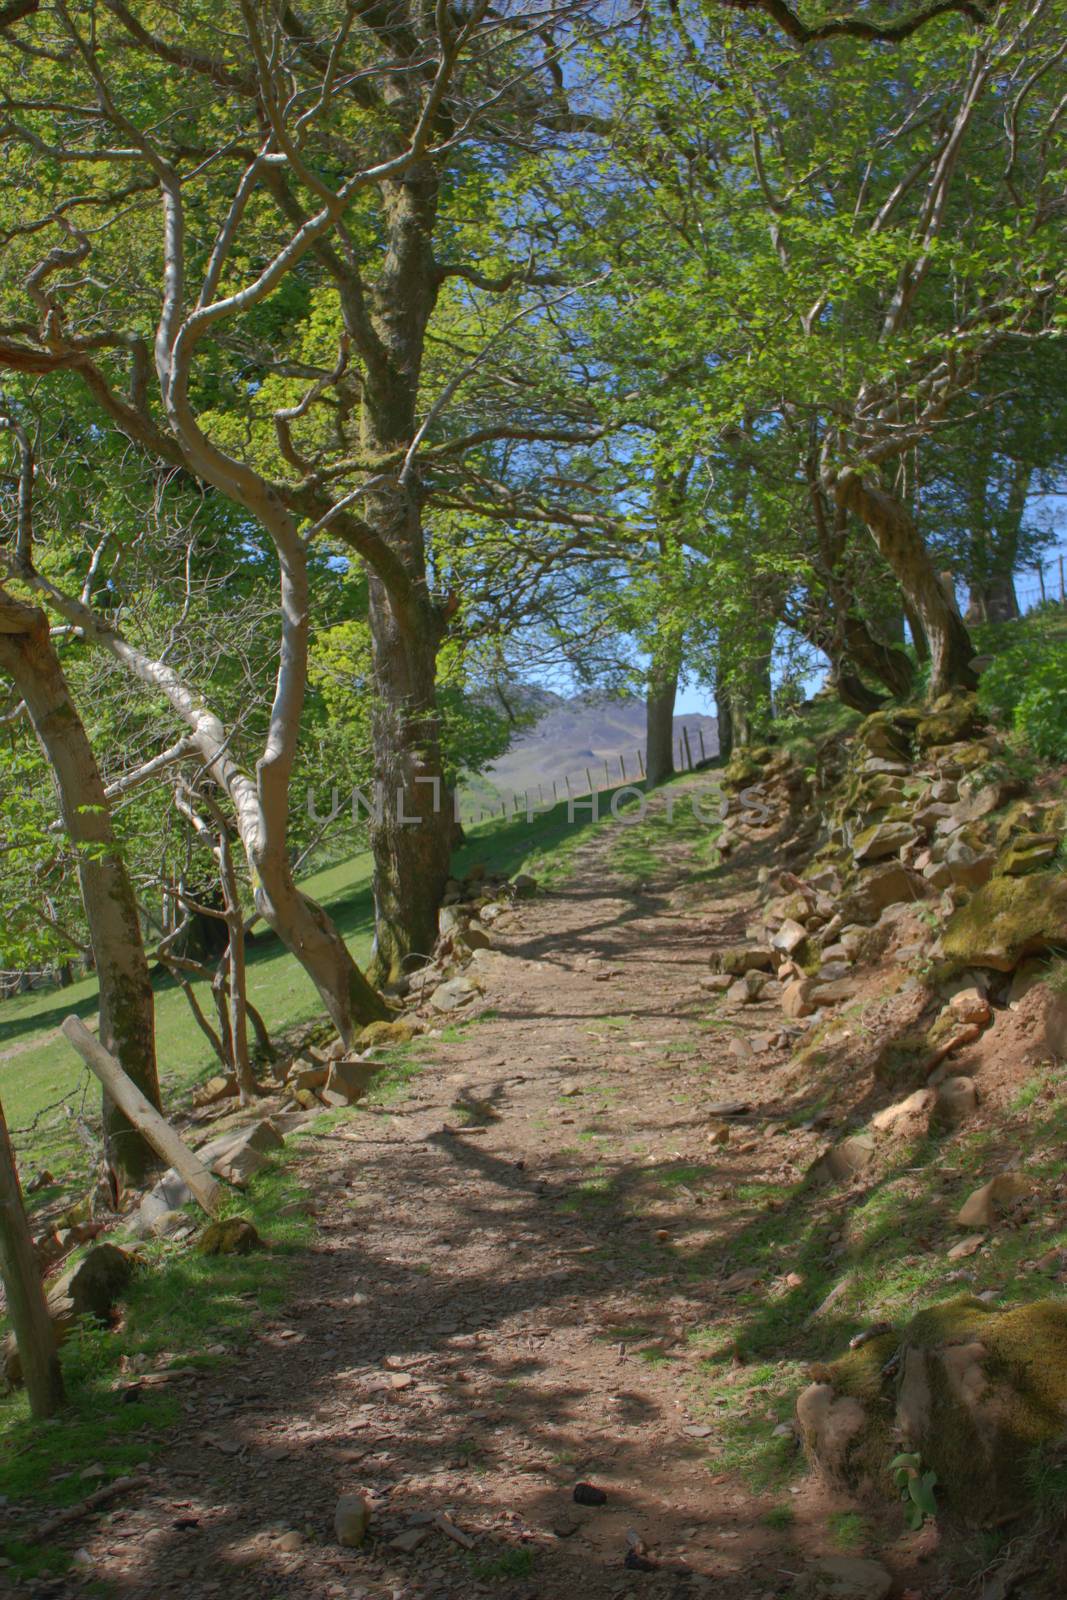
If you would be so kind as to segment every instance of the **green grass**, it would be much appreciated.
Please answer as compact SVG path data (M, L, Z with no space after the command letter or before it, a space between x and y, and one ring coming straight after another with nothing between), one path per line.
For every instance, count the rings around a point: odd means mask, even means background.
M478 1580L492 1582L528 1578L532 1575L535 1565L535 1552L525 1546L506 1550L495 1556L482 1555L475 1552L468 1553L468 1563L473 1577Z
M830 1514L827 1520L828 1529L831 1540L836 1548L845 1553L855 1553L865 1548L869 1542L871 1529L868 1520L861 1514L855 1511L839 1511Z
M24 1176L48 1168L60 1182L85 1182L86 1157L60 1101L84 1112L91 1127L98 1121L98 1088L56 1029L68 1013L91 1018L97 1010L97 983L92 977L66 989L39 990L0 1003L0 1095ZM557 877L591 826L580 808L572 825L563 803L525 823L525 818L494 818L468 829L468 841L455 857L453 870L462 877L478 861L510 877L523 870L537 874L541 862L550 864L550 876ZM303 1027L323 1018L321 1001L308 976L280 942L260 925L248 948L248 993L274 1035ZM155 978L157 1056L165 1105L184 1104L196 1084L218 1069L216 1060L194 1021L182 993L167 976ZM300 886L328 911L358 962L368 959L373 935L373 906L370 883L371 857L363 852L303 880ZM449 1025L443 1036L459 1039L479 1018ZM210 996L201 984L201 1002L211 1014Z
M627 802L620 810L619 824L608 857L611 868L631 883L639 883L656 875L672 857L683 850L694 867L705 869L698 876L706 875L718 864L715 842L722 826L718 814L718 781L709 774L698 788L689 774L682 774L656 790L656 805L640 820L627 818L639 808L636 801Z
M0 1402L0 1496L28 1508L27 1527L41 1520L39 1508L70 1505L103 1484L152 1462L170 1427L183 1415L183 1404L197 1378L159 1387L145 1386L130 1400L139 1373L174 1367L248 1372L247 1350L255 1321L277 1314L284 1303L297 1260L311 1233L311 1223L299 1204L304 1194L294 1162L298 1144L276 1153L244 1194L228 1194L223 1213L248 1216L270 1248L243 1256L205 1257L185 1244L152 1240L140 1250L142 1265L124 1299L122 1321L115 1331L83 1325L62 1346L61 1359L68 1404L58 1419L34 1424L22 1389ZM64 1569L65 1554L24 1544L17 1529L0 1546L13 1578Z

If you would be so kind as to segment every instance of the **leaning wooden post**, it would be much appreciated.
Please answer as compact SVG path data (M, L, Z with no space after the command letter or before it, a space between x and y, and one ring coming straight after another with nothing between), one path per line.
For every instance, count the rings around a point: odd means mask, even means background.
M687 728L683 724L682 733L687 768L692 769L694 764L692 754L688 732Z
M0 1269L19 1360L33 1415L41 1419L52 1415L63 1405L65 1396L52 1321L48 1311L3 1110L0 1103Z
M120 1064L93 1036L78 1017L69 1014L61 1025L61 1031L91 1071L95 1074L114 1101L163 1159L182 1177L205 1212L211 1215L217 1214L221 1196L221 1188L208 1169L188 1147L167 1121L149 1102L128 1077Z

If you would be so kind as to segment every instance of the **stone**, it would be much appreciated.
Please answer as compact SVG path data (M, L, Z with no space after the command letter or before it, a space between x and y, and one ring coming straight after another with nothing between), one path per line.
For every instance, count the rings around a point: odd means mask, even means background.
M404 1530L389 1541L389 1548L404 1554L410 1554L420 1546L430 1535L432 1530L426 1526L417 1526Z
M400 1019L376 1021L367 1025L360 1031L357 1041L360 1048L384 1047L407 1044L417 1035L418 1027L414 1019Z
M921 1088L903 1100L883 1109L872 1117L871 1124L876 1131L895 1135L912 1135L924 1131L936 1100L934 1090Z
M1018 877L1042 870L1057 858L1061 842L1055 835L1024 834L1012 840L995 860L998 874Z
M183 1211L169 1210L164 1212L153 1221L150 1232L157 1238L178 1238L192 1233L195 1229L195 1224L191 1216Z
M852 847L853 859L859 865L878 861L897 853L903 848L916 842L917 834L911 823L903 821L886 821L866 829L854 839Z
M956 1221L959 1226L966 1228L989 1227L994 1223L998 1212L1032 1192L1032 1183L1023 1174L1016 1172L1007 1172L998 1175L970 1194L957 1214Z
M798 1600L854 1600L886 1600L893 1586L892 1576L886 1568L876 1561L856 1556L831 1556L818 1561L802 1575L799 1588L794 1591Z
M963 1023L976 1023L984 1027L992 1018L992 1010L986 997L976 986L957 992L949 1002L949 1010L956 1021Z
M65 1341L79 1318L85 1317L104 1325L111 1320L115 1305L135 1272L135 1261L131 1255L113 1244L94 1245L76 1266L60 1277L47 1293L47 1310L51 1319L57 1345ZM22 1382L21 1365L13 1333L7 1335L0 1344L0 1375L12 1387Z
M728 972L702 975L698 980L701 988L713 993L724 993L732 987L735 978Z
M948 868L951 881L967 888L978 888L988 882L992 875L996 864L996 858L993 852L979 852L963 838L955 838L946 848L943 859L943 865Z
M472 924L467 926L461 935L454 942L454 949L458 952L471 952L492 948L492 941L486 931Z
M363 1495L355 1493L342 1494L337 1502L334 1515L334 1528L338 1544L346 1548L357 1548L364 1544L371 1522L371 1509Z
M751 970L772 971L774 966L774 953L769 945L741 945L728 947L714 954L711 959L719 974L739 977Z
M930 708L930 714L919 719L915 731L916 742L922 750L956 743L973 738L983 731L983 721L974 694L951 692L938 698Z
M1067 1059L1067 994L1061 990L1050 994L1045 1010L1044 1021L1044 1044L1053 1055L1061 1059Z
M172 1167L167 1170L142 1200L138 1214L145 1231L149 1231L154 1221L168 1211L180 1210L194 1198L191 1189Z
M840 910L847 923L872 924L890 906L899 903L921 901L930 893L923 878L898 862L892 862L863 872L843 901Z
M294 1093L300 1090L315 1090L325 1085L328 1077L328 1069L324 1066L312 1065L302 1060L297 1060L291 1067L286 1079L286 1087Z
M197 1241L197 1251L204 1255L245 1255L263 1247L263 1242L255 1227L249 1219L240 1217L230 1217L209 1223L202 1231Z
M727 992L727 999L736 1004L750 1004L758 1002L769 980L765 973L755 970L750 970L734 983Z
M267 1165L266 1156L269 1151L282 1148L284 1141L280 1132L272 1121L264 1119L242 1129L233 1130L211 1141L197 1151L199 1158L219 1176L239 1186L246 1184L250 1177Z
M878 757L870 757L863 763L861 771L866 774L884 774L890 776L907 777L911 775L911 769L909 765L899 761Z
M792 918L787 918L773 934L770 942L773 948L782 952L788 956L792 956L807 939L807 929L799 922Z
M744 1035L736 1035L728 1042L728 1053L737 1060L744 1062L750 1060L753 1055L752 1046Z
M381 1069L381 1062L356 1058L345 1058L332 1064L326 1087L326 1094L342 1097L346 1104L356 1103L366 1095L376 1075Z
M511 881L511 889L518 898L529 898L536 894L538 886L537 879L527 874L519 873Z
M974 1080L965 1075L945 1078L936 1088L936 1116L949 1125L955 1125L963 1121L976 1110L978 1103L978 1093Z
M964 966L990 967L1011 972L1024 956L1067 945L1067 874L1040 872L1021 877L994 877L953 914L942 936L945 957Z
M813 985L809 997L815 1007L839 1004L852 999L856 992L857 986L854 980L845 978L823 983L821 979Z
M817 1180L841 1183L850 1181L867 1170L875 1156L875 1143L872 1137L866 1134L858 1134L849 1137L830 1148L813 1166L812 1173Z
M847 960L825 960L821 962L818 974L818 982L822 984L833 983L848 977L850 973L852 964Z
M890 1462L900 1450L918 1452L924 1469L936 1473L938 1505L952 1518L977 1527L1031 1513L1035 1452L1057 1447L1067 1406L1067 1302L1047 1299L1001 1309L976 1297L964 1295L918 1311L903 1329L888 1333L818 1369L818 1380L797 1399L797 1418L808 1459L838 1488L884 1500L894 1492L888 1481ZM973 1251L982 1249L983 1234L959 1242Z
M236 1098L240 1092L235 1074L215 1075L193 1090L193 1105L199 1108L216 1104L228 1098Z
M801 1018L812 1014L816 1007L811 997L815 986L809 978L794 980L786 985L781 996L781 1007L786 1016L793 1018Z
M463 976L458 976L448 980L436 988L430 998L430 1006L438 1012L449 1013L467 1006L477 999L482 992L480 986L470 978Z
M882 765L880 770L885 771L888 765L891 770L896 770L895 765L910 754L908 734L895 724L890 714L879 711L865 718L857 730L856 737L859 744L867 751L869 756L881 759ZM909 771L905 765L904 772Z

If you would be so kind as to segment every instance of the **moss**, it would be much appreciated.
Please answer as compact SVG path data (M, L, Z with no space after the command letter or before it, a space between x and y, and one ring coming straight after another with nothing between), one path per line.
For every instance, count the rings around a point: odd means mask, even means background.
M1052 872L1040 872L1021 877L994 877L951 917L942 938L945 957L963 967L976 964L1010 972L1025 955L1047 949L1067 946L1067 876Z
M864 719L857 731L857 740L869 754L885 759L899 760L908 758L910 753L909 729L899 726L892 712L879 711Z
M1058 838L1050 834L1046 835L1025 833L1012 840L1000 853L995 870L998 875L1021 877L1045 868L1056 858L1060 842Z
M974 737L982 731L983 720L974 694L953 695L949 693L933 703L930 714L923 717L916 724L915 735L918 744L923 751L936 746L951 744Z
M851 1350L829 1365L830 1380L836 1393L853 1397L868 1405L891 1398L891 1385L883 1371L899 1344L899 1335L889 1332L867 1341L855 1350Z
M1031 1494L1033 1453L1061 1439L1067 1407L1067 1304L1045 1300L1001 1311L967 1295L919 1313L906 1330L902 1371L922 1374L918 1382L927 1386L926 1416L921 1438L912 1441L935 1472L948 1507L967 1521L1019 1510ZM976 1357L964 1379L970 1398L961 1398L959 1374L950 1375L952 1348L959 1348L961 1369L967 1364L966 1349L973 1349Z

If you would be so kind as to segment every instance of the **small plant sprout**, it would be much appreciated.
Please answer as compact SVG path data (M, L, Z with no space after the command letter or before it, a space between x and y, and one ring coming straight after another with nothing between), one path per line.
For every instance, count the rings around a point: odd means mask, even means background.
M906 1509L909 1525L914 1530L920 1530L927 1518L935 1519L937 1510L934 1492L938 1481L937 1474L932 1470L923 1471L920 1453L899 1453L890 1464L889 1468Z

